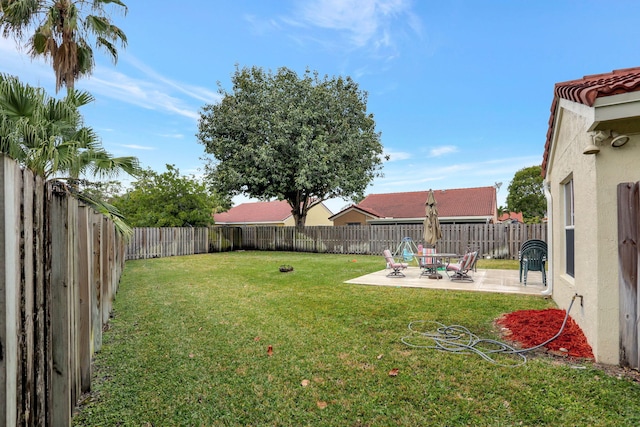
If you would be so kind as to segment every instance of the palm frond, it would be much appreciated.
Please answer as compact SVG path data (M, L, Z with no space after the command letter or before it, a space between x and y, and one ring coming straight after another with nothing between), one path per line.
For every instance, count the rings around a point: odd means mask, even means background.
M99 213L107 217L112 220L117 230L123 237L128 238L133 235L133 228L128 225L124 216L120 213L116 207L104 201L95 198L72 187L69 188L76 198L91 207Z

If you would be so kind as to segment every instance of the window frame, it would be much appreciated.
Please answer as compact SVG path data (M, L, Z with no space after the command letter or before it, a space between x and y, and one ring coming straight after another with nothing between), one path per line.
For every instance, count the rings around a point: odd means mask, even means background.
M564 227L565 233L564 237L565 249L565 273L571 277L575 277L575 189L573 177L571 176L562 183L564 207Z

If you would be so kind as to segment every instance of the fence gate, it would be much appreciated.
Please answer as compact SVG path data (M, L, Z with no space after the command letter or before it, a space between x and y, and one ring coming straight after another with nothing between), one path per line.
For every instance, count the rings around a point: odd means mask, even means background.
M638 272L638 262L640 255L640 200L639 196L640 182L634 183L622 183L618 185L617 192L618 217L619 299L620 314L619 318L620 330L620 365L636 369L640 369L639 350L638 322L640 315L640 303L638 289L639 285Z

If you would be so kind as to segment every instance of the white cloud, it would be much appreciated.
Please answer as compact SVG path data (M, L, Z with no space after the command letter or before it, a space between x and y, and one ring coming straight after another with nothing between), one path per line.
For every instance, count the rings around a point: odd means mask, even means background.
M383 155L384 156L389 156L389 162L405 160L409 159L412 157L411 153L401 151L397 151L386 149L385 148Z
M137 145L135 144L121 144L120 146L127 148L138 150L155 150L156 148L154 147Z
M159 134L158 136L166 138L177 139L184 139L184 135L179 133L175 133L177 134Z
M378 29L379 23L379 19L376 14L375 1L369 0L315 0L302 5L299 11L303 20L308 23L314 26L327 29L343 31L351 34L351 40L354 45L358 47L365 46L373 37Z
M126 57L127 62L131 64L136 68L143 72L146 76L165 85L173 88L186 95L190 98L208 103L218 103L223 98L220 94L207 88L174 81L156 72L134 57L130 55Z
M26 83L34 85L50 85L53 87L55 80L52 68L42 59L32 59L26 51L20 50L16 42L11 39L0 37L0 58L3 58L0 62L0 72L16 76ZM23 78L28 75L29 79Z
M430 150L430 156L433 157L439 157L448 154L455 153L459 151L457 147L456 146L446 145L448 146L443 146L434 148Z
M378 50L384 48L394 48L395 44L394 36L396 28L409 28L420 37L421 29L420 21L410 10L410 2L406 0L310 0L299 5L295 11L293 17L281 18L282 22L290 27L318 28L345 34L350 46L354 48L372 47ZM344 43L339 44L344 50ZM400 24L395 21L402 20ZM327 44L326 40L323 44Z
M199 107L188 105L185 100L166 92L166 88L159 84L144 80L132 78L124 74L97 67L95 74L85 81L82 86L93 93L147 109L161 111L166 113L177 114L197 121L200 116L197 110Z
M282 26L274 19L262 19L256 15L250 14L245 14L244 18L250 25L254 33L261 36L274 30L279 30ZM292 21L290 24L294 24Z
M502 199L506 197L508 184L518 170L532 165L539 164L541 159L535 155L509 158L492 159L481 161L469 161L453 164L449 164L440 159L430 158L420 162L414 161L410 162L386 163L383 172L385 176L374 181L368 193L381 193L411 191L421 191L431 188L438 189L467 188L493 185L497 182L503 182L502 190L498 195L499 201L503 203Z
M143 78L133 77L120 71L115 71L98 63L92 75L77 82L76 87L100 96L147 109L159 111L170 114L175 114L195 120L201 118L198 111L203 103L214 103L219 102L221 98L220 94L207 88L192 85L172 80L155 71L130 55L125 54L121 57L136 69L143 73ZM18 76L23 82L34 85L42 86L52 94L55 82L53 70L44 60L40 59L33 60L25 53L21 51L13 40L0 38L0 72Z

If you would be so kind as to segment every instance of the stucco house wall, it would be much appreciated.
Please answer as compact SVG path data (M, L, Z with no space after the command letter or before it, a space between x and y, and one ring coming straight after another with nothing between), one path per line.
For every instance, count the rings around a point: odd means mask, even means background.
M330 226L334 225L332 220L329 220L329 218L333 213L322 203L317 203L308 210L306 219L305 224L307 226ZM295 226L295 222L293 216L289 216L285 221L284 225L289 226Z
M640 180L640 135L624 132L630 136L630 141L622 147L616 148L605 142L599 146L599 154L583 154L586 147L593 142L591 136L594 123L594 107L560 98L555 121L553 138L547 167L546 180L551 197L550 215L553 220L550 239L552 246L550 265L553 284L553 298L560 308L567 308L575 294L582 295L582 299L576 299L570 314L583 330L599 363L619 364L619 311L617 217L617 184L623 182L634 182ZM565 202L564 185L569 179L573 179L574 193L574 215L575 269L574 278L566 273Z
M215 214L214 217L216 225L244 226L295 226L295 222L290 207L286 201L270 201L268 202L252 202L244 203L232 208L228 211ZM333 226L333 221L328 217L332 216L332 212L321 201L310 207L307 213L305 224L307 226Z
M335 218L333 222L335 226L342 226L351 224L356 223L363 225L367 225L367 216L361 212L355 210L351 210Z

